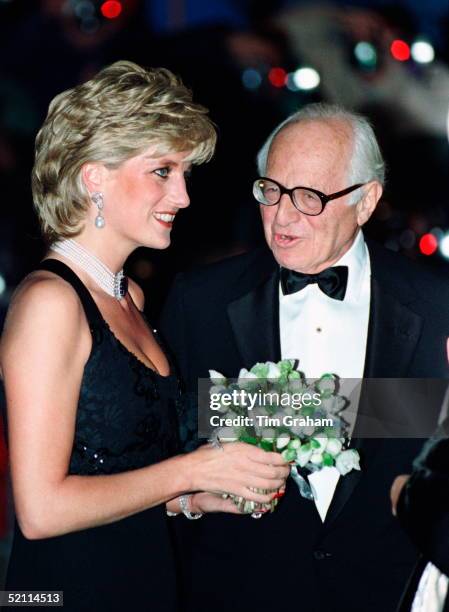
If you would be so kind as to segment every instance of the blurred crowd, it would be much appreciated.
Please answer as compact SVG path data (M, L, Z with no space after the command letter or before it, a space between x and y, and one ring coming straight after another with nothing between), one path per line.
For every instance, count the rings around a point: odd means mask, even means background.
M161 303L150 298L154 293L162 298L175 272L191 264L213 260L252 248L263 240L258 208L251 195L251 185L256 175L255 154L273 126L304 103L321 100L339 103L370 116L379 137L388 165L387 187L383 202L366 230L390 248L427 260L430 265L447 266L444 245L449 226L449 144L449 5L447 0L361 0L352 2L287 0L101 0L0 0L0 176L3 204L0 210L0 326L12 291L23 276L39 261L44 249L33 213L29 177L33 159L33 141L52 97L86 79L104 65L123 58L149 66L165 66L178 73L193 90L195 99L208 107L220 134L216 157L208 166L194 169L190 189L192 205L176 222L174 246L167 252L137 252L130 261L129 271L147 290L150 314L156 315ZM0 488L0 530L6 531L4 492ZM0 444L0 483L3 475L4 451Z

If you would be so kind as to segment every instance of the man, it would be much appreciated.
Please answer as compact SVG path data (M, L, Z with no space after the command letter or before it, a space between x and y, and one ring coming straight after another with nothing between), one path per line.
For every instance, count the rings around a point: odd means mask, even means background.
M366 243L360 228L370 218L382 194L384 165L373 131L365 119L332 106L318 105L306 107L283 122L268 139L258 156L260 179L254 183L254 195L259 202L268 250L258 250L177 278L163 313L162 331L176 356L189 393L196 393L198 378L208 378L208 368L235 377L241 367L250 367L258 361L299 358L301 369L310 377L331 371L345 378L446 377L445 339L449 330L449 320L443 307L449 300L448 286L429 273L416 271L414 265L374 244ZM257 520L244 516L207 515L194 523L175 518L180 529L185 609L190 612L291 609L305 611L393 612L417 554L391 515L388 492L395 475L408 472L421 443L415 440L363 439L357 441L363 470L339 478L333 467L318 475L314 483L317 494L315 503L301 497L295 484L289 480L285 496L274 513Z

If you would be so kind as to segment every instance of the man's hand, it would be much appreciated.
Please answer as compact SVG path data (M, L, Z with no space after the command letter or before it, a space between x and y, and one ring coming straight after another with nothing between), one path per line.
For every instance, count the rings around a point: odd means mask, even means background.
M390 497L392 505L392 512L395 517L396 515L396 509L398 500L401 492L404 486L410 477L410 475L398 475L392 485L390 493Z

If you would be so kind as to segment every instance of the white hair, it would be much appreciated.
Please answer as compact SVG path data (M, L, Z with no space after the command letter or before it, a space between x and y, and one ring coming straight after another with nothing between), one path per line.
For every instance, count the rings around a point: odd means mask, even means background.
M385 182L385 164L374 131L367 118L359 114L348 111L336 105L324 103L313 103L305 106L300 110L291 115L277 126L269 136L259 151L257 157L257 167L260 176L265 176L266 172L269 153L275 137L286 127L303 122L337 120L345 122L350 125L353 134L352 153L348 175L348 186L359 183L366 183L372 181L377 181L383 186ZM350 204L356 204L361 198L360 190L356 190L350 197Z

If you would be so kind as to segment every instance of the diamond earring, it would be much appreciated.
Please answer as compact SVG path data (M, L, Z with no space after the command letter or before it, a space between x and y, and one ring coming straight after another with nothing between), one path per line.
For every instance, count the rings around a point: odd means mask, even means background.
M95 219L95 225L99 230L105 226L105 220L102 213L104 206L104 197L102 192L93 192L91 195L91 199L93 203L97 206L98 211L97 215Z

